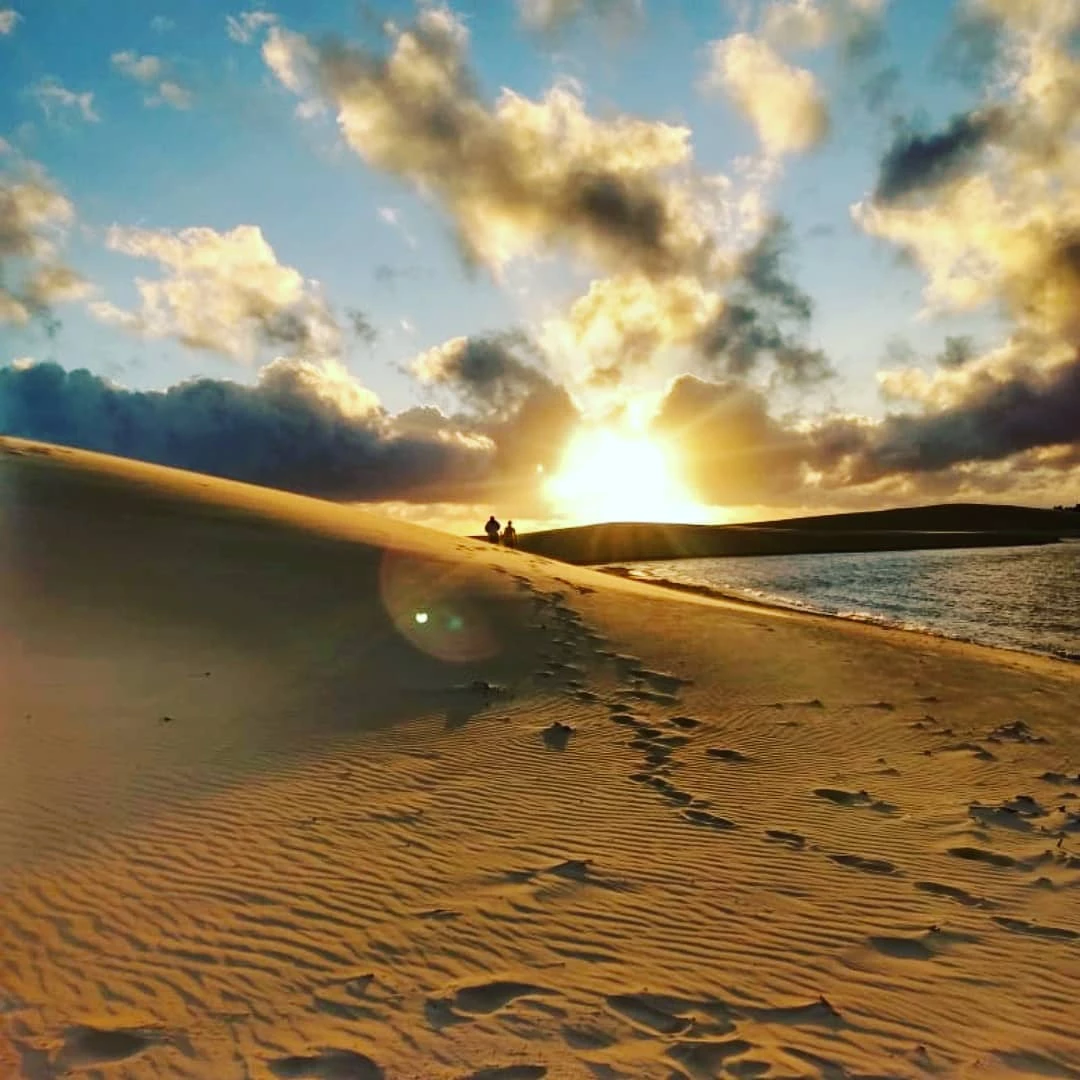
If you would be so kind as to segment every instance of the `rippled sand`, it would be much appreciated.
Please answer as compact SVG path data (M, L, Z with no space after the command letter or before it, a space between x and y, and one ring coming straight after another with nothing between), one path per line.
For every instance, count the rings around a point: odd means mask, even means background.
M291 496L9 440L0 456L0 1076L399 1078L1080 1076L1080 744L1077 667L670 593Z

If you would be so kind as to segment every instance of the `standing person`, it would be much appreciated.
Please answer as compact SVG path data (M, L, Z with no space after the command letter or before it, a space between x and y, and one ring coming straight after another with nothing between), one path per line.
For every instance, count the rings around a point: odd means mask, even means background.
M516 548L517 535L512 520L508 520L508 523L502 533L502 541L503 545L511 549Z
M499 544L500 528L500 524L495 518L492 514L485 525L485 532L489 541L494 544Z

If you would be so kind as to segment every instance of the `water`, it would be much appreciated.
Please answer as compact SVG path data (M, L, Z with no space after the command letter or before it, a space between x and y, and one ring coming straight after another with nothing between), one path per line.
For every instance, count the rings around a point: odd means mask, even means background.
M998 647L1047 654L1080 661L1080 541L1036 547L1022 547L693 559L631 563L634 576L707 586L746 599L922 631Z

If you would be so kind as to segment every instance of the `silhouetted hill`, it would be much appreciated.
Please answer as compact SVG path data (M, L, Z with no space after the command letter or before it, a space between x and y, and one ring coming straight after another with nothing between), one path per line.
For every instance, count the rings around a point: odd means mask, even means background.
M1080 512L988 504L942 504L929 506L797 518L740 525L713 525L613 523L534 532L519 537L521 549L579 565L633 560L756 555L997 546L1051 543L1063 538L1080 538Z

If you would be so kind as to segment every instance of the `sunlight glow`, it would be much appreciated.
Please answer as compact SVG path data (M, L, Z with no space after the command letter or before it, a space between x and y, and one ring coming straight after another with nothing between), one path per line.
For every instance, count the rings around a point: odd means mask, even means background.
M659 441L645 436L601 429L584 431L575 437L568 446L558 471L546 481L545 490L558 512L578 523L613 522L699 522L709 520L709 511L694 499L678 477L668 448Z

